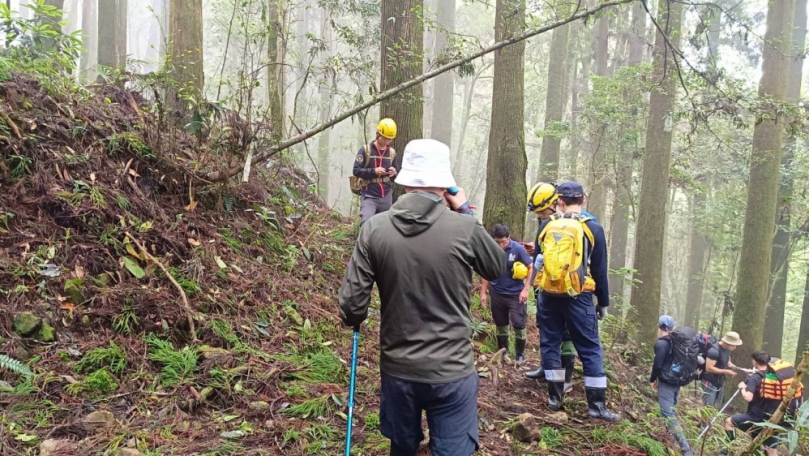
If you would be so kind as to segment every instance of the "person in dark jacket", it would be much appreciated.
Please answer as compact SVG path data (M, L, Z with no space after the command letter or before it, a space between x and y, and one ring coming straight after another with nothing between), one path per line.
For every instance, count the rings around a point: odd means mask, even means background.
M381 120L378 125L375 140L368 145L363 146L358 153L353 168L353 175L363 180L366 184L361 191L361 205L360 209L361 223L365 222L372 216L390 209L392 201L391 179L398 175L394 163L395 152L390 145L397 133L396 123L391 119L387 118Z
M347 326L358 327L367 317L373 284L377 283L380 299L380 367L381 375L380 432L391 440L391 455L415 455L423 438L421 424L422 412L426 411L432 455L468 456L478 449L477 402L478 378L473 356L470 302L474 271L485 279L494 280L505 271L506 255L473 215L463 190L452 196L445 190L456 185L451 172L449 147L435 140L421 139L409 142L404 153L402 170L397 180L407 191L387 213L369 219L362 227L339 292L340 317Z
M736 375L735 367L731 360L732 352L739 346L743 344L737 332L730 331L722 339L707 351L705 369L700 376L701 383L703 391L703 401L704 405L719 408L723 403L723 394L725 379L726 376L732 377Z
M497 243L505 252L507 256L506 272L494 281L482 280L480 298L483 308L487 303L487 295L490 299L492 317L496 326L496 336L499 350L504 349L508 352L509 342L509 330L511 325L515 336L515 353L516 361L521 365L524 361L524 353L526 344L527 302L531 285L526 279L532 276L533 262L521 244L511 239L508 227L502 224L496 224L492 230L492 236Z
M694 454L678 421L674 409L677 404L681 386L665 382L661 376L663 369L672 364L672 344L670 336L675 324L674 319L668 315L661 315L658 321L658 328L660 336L654 346L654 360L651 375L649 380L651 388L658 393L658 401L661 413L670 432L675 438L679 445L683 456L693 456Z
M606 407L607 380L603 365L603 353L598 330L598 321L605 317L610 303L608 283L607 245L603 228L594 220L586 220L585 224L593 236L593 245L586 243L589 250L589 276L595 283L595 292L585 291L574 297L554 295L543 291L538 316L540 327L540 344L542 360L549 391L548 408L553 411L561 409L563 404L565 372L561 359L560 347L565 329L569 330L575 348L582 362L589 418L613 422L620 422L620 415L610 412ZM557 187L559 211L566 216L581 214L582 206L585 202L585 194L581 185L576 182L564 182ZM552 222L552 218L540 224L535 244L538 254L542 246L539 237L547 225ZM593 302L593 296L598 300L597 308Z

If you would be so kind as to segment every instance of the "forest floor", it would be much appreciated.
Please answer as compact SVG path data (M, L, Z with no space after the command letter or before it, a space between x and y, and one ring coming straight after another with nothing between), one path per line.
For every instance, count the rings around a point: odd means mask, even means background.
M318 202L306 177L280 160L254 172L250 183L199 187L190 201L187 178L165 162L201 153L195 138L179 131L161 131L144 98L118 86L98 86L91 91L60 88L30 75L11 74L0 83L0 250L0 353L26 363L15 367L0 356L0 455L89 455L233 455L240 454L331 455L342 454L351 334L336 318L336 294L358 227ZM665 455L674 451L647 383L648 363L631 347L605 339L611 389L608 404L626 418L616 425L587 422L580 366L563 417L547 412L545 386L522 375L537 364L538 354L532 349L524 366L492 362L493 326L480 323L488 319L475 299L476 357L481 378L480 421L482 455L542 454ZM379 434L378 311L374 311L364 330L359 359L354 454L387 455L387 440ZM519 414L534 414L543 439L530 444L516 441L511 434ZM695 406L691 392L683 392L683 407L687 432L694 437L708 412ZM719 431L709 439L705 454L715 454ZM535 327L528 332L532 347L537 343ZM200 340L188 340L192 323Z

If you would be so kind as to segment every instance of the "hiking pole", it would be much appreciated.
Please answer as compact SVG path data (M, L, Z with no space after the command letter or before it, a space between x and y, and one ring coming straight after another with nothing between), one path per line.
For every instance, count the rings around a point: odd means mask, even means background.
M730 399L728 400L702 432L696 440L700 440L707 432L716 420L735 398L739 393L742 389L737 389Z
M356 372L359 338L359 326L355 326L353 333L353 341L351 365L348 404L347 427L347 433L345 447L345 456L350 456L353 421L354 403L354 396Z

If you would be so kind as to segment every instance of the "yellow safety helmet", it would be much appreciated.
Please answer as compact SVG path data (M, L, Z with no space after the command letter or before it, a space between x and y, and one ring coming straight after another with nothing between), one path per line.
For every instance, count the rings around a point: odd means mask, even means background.
M379 123L377 127L377 133L382 136L388 139L394 139L397 135L397 125L392 119L388 118L383 118Z
M548 208L558 199L558 195L555 183L542 183L542 182L534 185L528 192L527 205L527 212L540 212Z
M528 275L528 268L523 262L516 261L513 266L513 273L512 278L516 280L524 280Z

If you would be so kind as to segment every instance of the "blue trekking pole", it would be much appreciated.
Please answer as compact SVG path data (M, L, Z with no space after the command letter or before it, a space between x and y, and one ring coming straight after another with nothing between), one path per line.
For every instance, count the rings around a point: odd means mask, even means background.
M351 364L350 379L348 403L347 428L347 432L345 448L345 456L350 456L353 421L354 403L354 396L356 372L358 354L359 334L359 326L355 326L353 334L353 343Z

